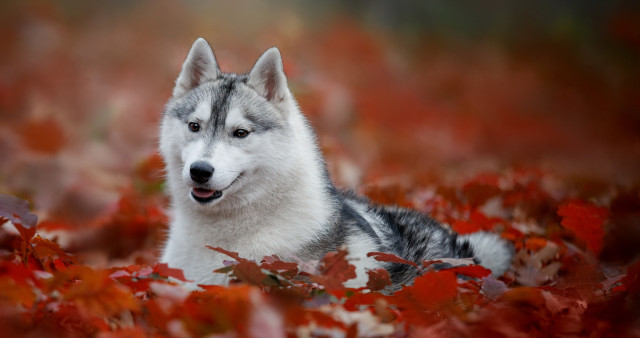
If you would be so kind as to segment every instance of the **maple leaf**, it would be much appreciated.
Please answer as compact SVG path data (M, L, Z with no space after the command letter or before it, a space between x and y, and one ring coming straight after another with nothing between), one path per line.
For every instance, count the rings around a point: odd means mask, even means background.
M244 284L226 287L216 286L201 286L203 291L192 292L184 302L184 306L174 309L173 318L178 318L181 320L185 330L196 336L206 336L212 333L221 333L235 331L242 336L249 330L249 322L252 311L254 300L262 297L257 287Z
M160 276L167 277L171 277L181 281L186 282L187 281L182 270L174 268L170 268L167 263L157 263L153 268L153 272L159 274Z
M340 250L327 253L318 266L319 271L319 275L311 275L312 280L324 286L328 290L340 290L344 289L343 283L350 279L356 278L355 266L349 263L347 259L348 252L345 250Z
M291 278L295 277L298 273L298 264L293 262L285 262L281 261L277 254L272 256L265 256L260 264L260 268L268 270L275 274L278 274L286 278Z
M418 269L420 269L420 267L415 263L411 261L405 259L393 254L382 252L369 252L371 253L367 253L367 257L372 257L378 261L396 263L409 265L414 267Z
M70 264L76 263L75 259L62 249L58 243L43 238L38 235L33 238L31 242L37 255L43 260L43 263L50 263L57 262L59 268L60 266L59 264L63 263L67 265Z
M55 272L52 279L47 280L47 285L49 292L56 291L60 293L62 299L78 307L84 313L88 316L96 315L99 316L112 316L124 310L130 310L135 311L139 309L139 305L128 288L109 277L110 273L106 270L95 270L85 266L73 265L64 270Z
M239 280L249 284L258 286L263 284L267 276L262 270L258 264L252 261L245 260L233 265L232 266L233 276Z
M38 265L40 269L44 269L44 266L32 244L32 239L36 232L37 216L29 212L29 204L28 202L13 196L4 194L0 194L0 225L4 223L4 219L10 220L19 233L21 238L20 249L22 262L26 265L32 262Z
M417 324L427 321L434 320L437 316L437 311L443 308L453 300L457 294L457 279L454 272L444 270L442 271L428 272L416 278L413 285L405 287L391 296L392 303L396 304L407 320Z
M41 287L41 283L35 276L32 270L22 264L18 264L11 262L0 261L0 303L7 302L12 305L22 305L26 308L31 308L37 299L36 288Z
M366 283L367 288L373 291L379 291L392 284L390 279L390 275L386 269L375 269L373 270L368 270L367 273L369 278L367 284Z
M548 242L545 247L536 252L531 253L526 250L521 250L516 253L514 259L515 279L521 284L527 286L536 286L545 284L555 279L559 270L562 266L561 262L554 260L560 249L560 248L552 242Z
M229 251L218 247L207 246L206 247L210 249L224 254L236 260L238 262L236 263L221 269L216 270L215 272L225 273L231 271L233 272L231 276L236 278L241 281L249 284L259 286L265 284L273 284L266 274L262 270L262 269L256 262L240 257L238 253Z
M208 248L209 249L224 254L230 257L239 262L246 261L247 261L247 259L240 257L238 253L230 251L227 250L219 247L215 247L207 245L204 246Z
M568 202L560 206L557 213L562 217L561 225L574 233L576 237L586 242L588 248L593 252L597 254L601 252L604 233L603 225L608 215L608 210L603 207L599 207L580 201L575 202Z

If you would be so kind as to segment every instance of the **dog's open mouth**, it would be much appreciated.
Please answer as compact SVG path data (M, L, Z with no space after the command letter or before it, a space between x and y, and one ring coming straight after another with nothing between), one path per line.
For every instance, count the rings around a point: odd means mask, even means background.
M192 197L197 201L201 203L206 203L222 196L222 191L218 190L212 190L200 188L192 188L191 193Z
M242 177L242 172L225 188L221 190L214 190L203 188L192 188L191 193L192 197L198 202L204 204L211 201L219 198L223 195L223 191L228 189L232 185Z

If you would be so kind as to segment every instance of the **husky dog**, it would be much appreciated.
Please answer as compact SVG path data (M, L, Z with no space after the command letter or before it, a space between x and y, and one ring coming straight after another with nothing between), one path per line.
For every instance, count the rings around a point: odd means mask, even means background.
M408 265L379 262L367 256L369 252L388 252L417 263L430 259L470 257L499 276L508 269L512 255L509 245L494 234L482 233L460 236L419 212L396 207L374 205L364 198L336 189L329 177L313 131L288 88L280 54L277 48L270 48L259 58L250 72L242 75L220 72L211 47L200 37L194 43L183 65L171 98L166 106L161 126L160 150L166 164L168 191L171 198L171 221L168 239L161 260L173 267L183 269L186 277L198 284L226 284L226 275L213 273L228 257L208 249L204 245L215 246L237 252L243 257L259 261L265 256L274 254L306 260L319 259L329 252L346 245L358 277L347 282L347 286L356 287L366 284L368 269L387 268L395 288L411 283L417 271Z

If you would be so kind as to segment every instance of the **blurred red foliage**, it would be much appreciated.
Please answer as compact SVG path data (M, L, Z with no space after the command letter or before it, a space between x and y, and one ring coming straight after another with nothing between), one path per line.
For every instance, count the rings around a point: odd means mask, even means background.
M320 28L294 9L276 11L273 21L264 22L246 12L239 18L206 4L186 6L168 1L97 5L11 2L0 4L0 190L33 201L34 215L24 200L0 194L0 331L7 336L201 336L220 333L244 336L640 336L640 169L637 62L638 48L637 10L608 13L606 37L612 52L580 56L579 44L557 37L575 28L571 23L551 41L533 37L506 44L490 41L455 43L411 30L407 33L374 30L349 15L325 17ZM385 289L391 284L387 270L368 271L369 282L361 290L343 286L355 273L343 250L331 253L319 262L293 263L272 255L257 263L220 248L210 248L229 256L232 263L212 273L228 273L231 286L202 286L196 291L179 269L155 263L167 226L162 160L156 152L158 122L175 76L192 40L200 34L210 39L223 70L245 72L261 51L275 44L281 48L290 87L316 129L334 181L357 189L375 201L417 208L459 232L494 231L515 245L516 256L510 270L498 279L488 276L488 270L468 262L448 261L453 267L435 272L433 260L420 266L386 253L370 253L375 259L413 265L421 272L414 284L392 293Z

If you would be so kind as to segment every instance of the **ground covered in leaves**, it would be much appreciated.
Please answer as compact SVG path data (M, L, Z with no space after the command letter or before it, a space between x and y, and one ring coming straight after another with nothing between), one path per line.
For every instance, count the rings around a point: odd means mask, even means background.
M8 195L0 195L0 215L7 224L3 229L3 257L0 269L0 299L2 303L2 327L16 334L107 335L145 336L150 335L193 336L233 332L242 335L272 336L297 335L400 336L406 335L543 336L551 334L572 336L637 335L640 309L640 263L609 264L597 258L612 255L635 255L637 247L624 248L626 234L615 234L623 228L637 226L640 204L637 190L604 190L596 197L586 197L585 192L564 186L548 172L511 171L496 175L480 175L457 186L441 186L419 191L407 198L418 208L435 216L461 233L488 230L500 233L514 244L518 253L509 272L497 279L490 277L488 270L463 260L446 260L457 267L436 271L430 267L439 261L424 262L414 284L392 294L380 293L391 282L385 269L369 271L369 283L362 289L347 289L341 283L355 276L355 268L345 259L346 251L331 253L319 262L284 263L277 255L254 262L220 248L210 248L230 256L226 265L213 273L230 273L234 282L228 287L202 286L200 290L190 291L180 270L161 264L135 264L98 269L84 264L53 241L42 237L38 232L60 231L61 224L44 221L39 223L24 201ZM122 198L108 221L109 232L119 232L116 240L126 241L128 236L147 235L166 221L153 200L137 191ZM415 264L390 255L371 253L378 260Z
M372 25L349 10L335 14L325 7L291 8L231 5L223 10L203 3L185 7L169 2L106 5L99 7L9 1L0 6L2 50L0 58L0 329L4 336L201 336L218 334L245 336L523 336L640 336L640 91L638 10L602 10L600 22L582 22L573 16L571 25L534 25L520 32L467 40L442 27L439 34L405 26L392 29ZM493 231L512 243L517 253L508 272L496 279L468 260L443 259L455 267L435 271L435 261L422 262L415 283L392 294L384 292L390 278L385 270L368 271L369 281L363 289L347 289L342 283L355 275L343 251L333 252L320 261L291 263L273 255L255 263L221 248L209 248L230 256L224 267L212 273L229 274L234 282L228 286L202 286L195 291L179 270L156 262L168 224L161 160L155 152L159 116L190 44L199 35L209 39L224 70L245 72L265 48L276 45L281 49L290 86L316 130L333 179L380 203L397 204L423 211L458 232ZM370 253L378 260L414 264L383 253ZM310 11L324 19L321 24L308 19ZM473 15L487 13L471 7ZM392 18L396 7L385 9Z

